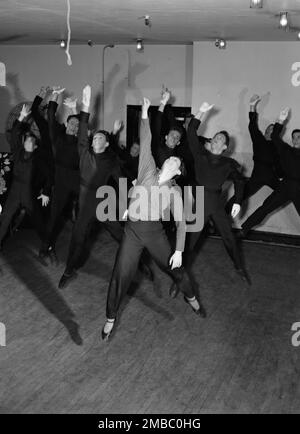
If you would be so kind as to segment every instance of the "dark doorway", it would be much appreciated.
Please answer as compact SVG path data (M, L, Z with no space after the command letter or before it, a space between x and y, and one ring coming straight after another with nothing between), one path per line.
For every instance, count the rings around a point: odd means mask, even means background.
M127 119L126 142L126 147L128 147L135 141L139 138L139 124L141 113L141 105L127 105ZM186 122L190 119L191 115L191 107L171 107L178 123L184 126ZM158 109L158 106L151 106L149 110L149 115L151 127L153 122L155 118L155 115ZM163 126L166 131L163 131L163 134L168 132L169 128L168 122L163 122Z

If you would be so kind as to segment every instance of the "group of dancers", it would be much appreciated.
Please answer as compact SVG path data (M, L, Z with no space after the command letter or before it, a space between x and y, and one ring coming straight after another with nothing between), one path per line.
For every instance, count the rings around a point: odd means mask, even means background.
M119 142L119 134L122 127L122 121L114 121L112 132L104 130L90 131L89 126L91 88L88 84L83 90L81 112L77 114L77 99L65 98L64 104L70 112L65 125L59 123L56 117L58 100L65 89L58 87L46 88L42 87L31 106L24 105L11 130L11 150L14 162L12 183L1 215L0 236L0 248L13 218L18 211L29 215L41 241L38 257L43 265L57 261L55 245L61 230L61 221L69 201L78 204L78 210L73 227L65 270L58 284L58 288L64 288L74 280L81 265L87 239L96 216L96 210L100 200L97 194L99 187L110 185L117 191L120 178L126 178L133 186L133 191L143 188L147 193L137 219L133 195L126 197L127 209L121 221L109 220L100 222L119 244L107 295L106 320L102 329L102 339L108 340L114 328L120 305L134 278L138 268L149 278L153 278L152 259L174 280L168 294L174 298L180 290L192 311L202 318L206 313L192 282L189 271L202 230L188 233L181 186L204 186L204 225L210 220L214 222L238 275L244 283L250 285L251 281L245 269L238 243L232 229L232 221L239 213L243 202L266 184L274 191L264 202L242 225L237 237L242 238L271 212L292 200L300 216L300 130L293 130L291 146L281 140L282 128L290 114L288 109L282 110L275 124L270 124L264 134L259 130L257 107L261 97L255 95L250 99L249 130L253 145L254 168L249 179L245 181L238 162L226 155L231 137L226 130L218 131L211 139L198 135L198 131L213 106L204 102L190 121L186 129L176 121L170 104L171 92L164 89L151 131L148 112L151 102L145 97L142 102L139 138L127 150ZM227 180L234 182L234 196L225 204L222 193L222 187ZM164 216L167 210L173 214L174 220L163 225ZM157 187L165 199L159 202L153 193L153 187ZM30 121L35 120L39 132L38 136L31 131ZM42 211L45 206L51 208L47 219Z

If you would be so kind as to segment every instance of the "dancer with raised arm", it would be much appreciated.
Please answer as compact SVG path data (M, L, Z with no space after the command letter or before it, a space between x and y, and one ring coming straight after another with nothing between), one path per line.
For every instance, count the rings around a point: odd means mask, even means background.
M184 250L186 227L180 190L172 182L174 176L180 175L181 161L177 156L166 159L160 171L158 170L151 152L151 133L149 124L148 113L150 101L144 97L142 108L142 116L140 130L140 149L138 175L137 182L131 195L131 200L128 210L128 220L125 225L124 235L117 255L108 291L106 313L107 319L102 330L102 338L107 340L112 332L120 305L131 283L136 272L139 259L144 247L161 268L170 275L173 280L184 294L184 298L196 314L205 316L205 312L197 299L191 282L186 272L182 267L182 254ZM171 210L177 226L176 249L172 255L171 247L162 226L161 219L167 210ZM141 193L141 200L136 210L135 193L138 197ZM158 200L157 195L158 190L162 197L162 201Z
M287 119L289 114L289 109L287 108L280 112L278 119L274 126L272 134L272 140L278 151L284 174L284 177L280 184L280 187L271 194L255 212L248 217L246 221L242 224L241 237L246 236L250 229L258 225L272 212L282 207L291 202L293 203L299 215L300 215L300 130L298 129L293 130L292 135L292 144L291 146L282 140L281 137L283 126Z
M227 131L223 130L216 133L211 139L207 139L202 142L198 136L197 131L201 123L213 106L205 102L200 107L194 118L190 121L188 129L188 142L194 158L196 183L200 186L204 186L204 223L205 225L210 217L218 229L226 249L234 264L236 271L242 280L250 284L249 278L243 266L241 256L234 236L232 231L230 219L226 213L221 196L222 187L226 180L233 180L235 189L235 202L232 208L231 215L234 219L238 214L240 210L240 205L243 195L243 188L244 184L243 179L239 171L239 164L233 159L223 155L229 144L229 136ZM192 258L195 247L201 232L191 232L189 242L190 258Z
M243 201L255 194L259 190L266 185L275 190L279 188L280 184L280 180L283 176L283 171L280 163L278 151L272 142L271 137L273 130L274 124L269 124L264 133L261 132L258 125L258 114L256 108L261 99L258 95L253 95L250 100L249 123L249 131L252 141L254 166L250 178L245 184L243 196ZM230 212L235 201L235 195L228 202L226 206L227 211Z

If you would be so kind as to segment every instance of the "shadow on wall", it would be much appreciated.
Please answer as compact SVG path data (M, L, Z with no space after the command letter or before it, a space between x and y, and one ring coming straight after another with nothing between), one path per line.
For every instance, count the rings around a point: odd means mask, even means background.
M114 120L111 120L111 113L107 116L105 115L107 102L110 97L110 95L112 91L113 83L117 75L121 69L120 65L119 64L115 64L110 71L105 80L104 87L104 120L103 124L106 129L110 130L113 124ZM100 122L100 119L98 115L98 119L95 119L95 126L97 121L98 126ZM107 119L107 123L105 123L105 118ZM102 97L103 99L103 94Z
M90 122L90 129L93 131L97 131L99 125L100 117L101 99L101 95L100 91L98 91L95 96L94 101L92 112L92 118Z
M249 142L248 123L248 117L249 107L248 100L246 103L246 97L248 90L248 88L243 88L240 93L239 95L238 106L238 123L237 121L239 132L242 138L242 144L243 150L245 145L245 144Z
M6 78L6 87L0 87L0 152L10 152L10 146L6 140L5 133L5 128L7 119L10 112L17 104L26 99L21 90L19 86L19 79L18 74L7 73Z
M110 112L107 114L109 122L113 123L115 119L111 119L113 114L118 113L121 115L119 116L126 124L126 113L127 93L130 89L131 95L138 104L140 104L144 95L144 91L138 88L136 84L136 77L147 69L149 65L141 63L136 63L131 67L130 60L130 53L128 56L128 71L127 76L122 77L122 78L114 88L112 97L113 105Z

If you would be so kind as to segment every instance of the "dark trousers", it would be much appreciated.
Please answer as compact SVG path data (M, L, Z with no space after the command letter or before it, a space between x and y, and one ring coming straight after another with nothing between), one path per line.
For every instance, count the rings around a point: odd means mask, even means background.
M51 203L51 214L47 229L47 233L46 238L44 244L46 248L55 244L57 237L59 233L61 220L62 220L63 212L67 205L73 197L78 197L79 191L79 171L75 171L63 168L56 166L55 173L55 181Z
M41 240L44 236L44 226L42 217L39 205L35 196L32 200L32 192L24 185L18 182L13 182L8 196L3 209L0 219L1 224L0 229L0 243L2 242L7 232L9 226L15 213L21 208L25 209L26 212L30 217L34 227L37 232Z
M92 225L96 218L96 210L99 199L96 198L96 191L88 189L82 186L80 187L79 208L79 212L73 228L66 268L65 272L70 274L74 269L78 268L80 259L85 245L85 242L88 236ZM106 221L101 223L117 242L120 243L123 235L123 229L118 221Z
M259 166L255 165L250 178L245 184L243 197L243 201L252 196L264 186L266 185L270 187L271 189L276 190L280 187L280 181L276 176L273 170L268 166ZM229 214L235 201L235 195L226 203L226 210Z
M278 190L276 190L270 195L267 198L259 208L252 214L248 217L246 221L242 224L242 228L245 234L250 231L250 229L258 225L271 213L275 210L280 208L290 202L293 202L294 205L299 215L300 215L300 183L284 180L281 184Z
M231 221L225 210L222 201L220 192L208 192L205 189L204 198L204 226L211 217L220 234L226 249L236 268L241 270L242 266L242 262L241 255L238 248L235 237L232 231ZM192 260L195 248L202 232L190 232L188 235L188 243L187 241L189 256L189 263Z
M117 254L115 263L108 291L106 312L107 318L115 318L122 300L126 294L132 281L133 281L143 249L146 248L150 255L160 267L164 271L171 277L178 287L187 297L191 298L195 295L194 290L186 271L182 268L171 269L169 265L169 260L172 254L170 245L162 226L161 222L136 221L138 222L127 221L125 225L123 238Z

